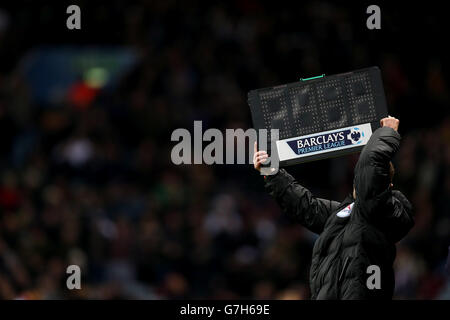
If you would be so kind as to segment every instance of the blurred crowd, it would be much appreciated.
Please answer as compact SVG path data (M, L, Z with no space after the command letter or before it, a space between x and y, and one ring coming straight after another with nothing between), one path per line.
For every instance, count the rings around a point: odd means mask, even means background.
M407 237L398 244L395 299L450 299L450 286L445 267L450 241L450 147L449 85L445 64L439 54L422 55L420 62L404 54L413 45L406 43L392 48L399 34L379 33L371 36L354 10L322 2L307 2L296 8L273 8L271 4L254 0L224 2L140 1L138 5L119 5L117 0L104 7L82 2L82 9L97 17L100 25L108 25L111 31L102 40L136 48L141 59L113 91L100 92L94 101L82 108L68 98L56 105L38 105L31 99L27 84L18 66L28 47L18 42L39 41L39 36L33 37L33 24L27 24L27 12L4 9L0 13L0 228L0 299L169 299L197 298L220 299L309 299L308 276L312 249L316 236L283 216L275 202L264 191L262 177L249 165L173 165L170 159L172 131L177 128L192 129L194 120L203 120L203 128L248 128L252 126L246 94L252 89L295 81L300 77L342 72L378 64L382 72L390 113L400 119L401 148L395 159L396 175L393 186L405 193L414 205L416 225ZM350 190L358 154L287 168L303 184L320 197L342 200ZM67 290L66 267L73 264L81 266L82 290ZM44 8L29 21L51 19L56 13ZM384 26L396 25L387 13ZM430 29L437 28L433 21L425 19ZM46 38L45 42L57 44L58 39Z

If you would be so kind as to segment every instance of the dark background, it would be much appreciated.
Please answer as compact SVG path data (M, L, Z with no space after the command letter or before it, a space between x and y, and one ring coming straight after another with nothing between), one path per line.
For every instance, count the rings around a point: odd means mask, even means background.
M23 1L0 5L0 299L44 299L67 298L109 299L238 298L303 299L309 298L308 275L314 235L283 217L275 202L264 192L262 179L250 165L172 165L170 158L172 131L177 128L192 129L194 120L203 120L203 128L248 128L252 126L246 95L248 90L295 81L302 77L339 73L375 65L381 68L390 115L401 119L402 146L394 161L396 168L395 187L405 193L415 207L416 226L398 246L395 299L449 299L450 287L444 271L450 231L450 127L448 81L448 19L444 7L430 3L366 3L353 5L347 2L308 1L284 2L245 0L241 1L97 1L49 2ZM82 105L68 97L55 105L38 103L31 98L28 84L21 71L22 58L37 46L103 46L118 45L136 49L140 62L122 78L118 88L96 92L95 98ZM340 201L352 188L353 170L358 154L296 166L288 170L319 196ZM79 264L82 270L82 290L67 291L65 269L70 264ZM369 4L378 4L381 9L381 30L368 30L366 9ZM66 9L72 3L81 7L81 30L68 30ZM72 146L79 143L86 147L87 156L74 166Z

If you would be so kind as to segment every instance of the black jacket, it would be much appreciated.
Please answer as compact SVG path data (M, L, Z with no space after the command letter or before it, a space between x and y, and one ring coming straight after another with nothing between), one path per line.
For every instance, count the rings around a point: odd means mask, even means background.
M266 188L277 201L285 213L313 232L320 235L314 245L310 276L311 299L392 299L394 287L393 263L396 253L395 243L404 237L414 224L411 205L402 192L390 189L389 162L399 147L400 135L394 130L388 127L383 127L376 130L361 153L354 174L354 182L356 193L356 200L350 195L341 203L315 197L284 170L280 169L276 175L266 177ZM368 272L367 268L372 265L380 267L381 289L368 289L367 282L373 271ZM353 203L351 214L346 216L342 210Z

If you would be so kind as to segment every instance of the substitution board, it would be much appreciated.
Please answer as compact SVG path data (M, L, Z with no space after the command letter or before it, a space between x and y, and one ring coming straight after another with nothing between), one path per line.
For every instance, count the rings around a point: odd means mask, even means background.
M350 72L328 76L324 75L278 86L253 90L248 93L248 100L255 129L267 129L269 133L267 138L269 154L272 154L270 136L271 129L279 129L279 138L276 142L276 150L281 166L285 166L358 152L364 147L372 134L380 125L380 119L387 116L387 109L381 74L378 67L371 67Z

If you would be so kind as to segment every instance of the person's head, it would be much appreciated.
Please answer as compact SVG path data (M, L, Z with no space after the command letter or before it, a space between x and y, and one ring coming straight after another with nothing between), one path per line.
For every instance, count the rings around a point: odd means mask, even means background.
M393 178L395 173L395 169L393 164L390 160L389 165L389 174L390 180L389 187L392 188L393 188ZM354 186L353 191L353 198L356 199L356 191Z

